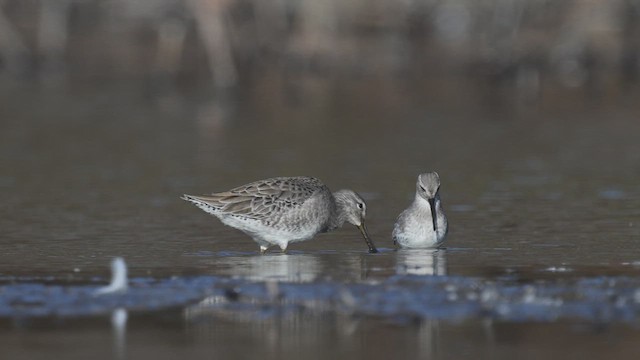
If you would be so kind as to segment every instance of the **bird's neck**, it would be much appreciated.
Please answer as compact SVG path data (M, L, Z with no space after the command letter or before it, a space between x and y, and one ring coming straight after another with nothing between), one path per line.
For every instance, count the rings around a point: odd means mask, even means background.
M339 192L333 194L334 200L331 207L329 220L328 223L328 231L330 231L342 227L346 219L346 205L344 200L341 196Z

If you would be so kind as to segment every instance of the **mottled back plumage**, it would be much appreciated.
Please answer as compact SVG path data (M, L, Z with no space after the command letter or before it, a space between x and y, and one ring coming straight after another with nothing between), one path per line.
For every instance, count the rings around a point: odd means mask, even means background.
M183 199L191 202L205 211L216 216L225 224L244 231L260 244L261 250L265 251L270 245L279 245L284 251L290 242L309 240L317 233L329 231L341 226L345 220L361 228L371 252L377 251L363 229L365 212L364 201L352 190L340 190L340 201L336 201L334 195L320 180L310 177L278 177L253 182L227 191L204 196L183 195ZM356 201L345 201L352 198L360 199ZM353 196L343 196L351 192Z
M279 177L253 182L224 192L214 193L209 196L203 196L193 197L203 201L217 211L229 215L259 220L271 217L274 214L280 214L300 206L315 193L322 191L330 192L328 188L317 179L309 177Z

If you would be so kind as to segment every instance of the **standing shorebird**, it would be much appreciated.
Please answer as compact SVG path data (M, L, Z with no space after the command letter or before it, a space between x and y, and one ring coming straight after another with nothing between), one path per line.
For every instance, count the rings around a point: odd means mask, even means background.
M227 191L204 196L183 195L182 199L193 203L206 212L215 216L227 225L240 230L253 238L259 245L262 253L275 244L285 252L289 243L309 240L319 233L333 230L342 226L345 221L359 227L371 254L378 252L370 239L365 226L366 204L358 194L351 190L340 190L333 193L320 180L310 177L278 177L253 182Z
M404 248L426 248L437 247L444 241L448 231L448 223L442 207L439 193L440 183L439 175L435 172L430 172L419 175L416 185L416 191L414 200L412 204L400 214L394 226L393 235L394 243Z

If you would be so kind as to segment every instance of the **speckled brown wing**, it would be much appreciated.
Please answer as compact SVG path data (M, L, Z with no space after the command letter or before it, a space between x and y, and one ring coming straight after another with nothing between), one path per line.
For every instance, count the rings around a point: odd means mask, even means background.
M307 177L281 177L256 181L224 192L216 193L206 196L187 196L205 203L213 208L216 212L260 220L266 217L274 217L274 214L280 213L284 214L289 210L300 206L316 192L326 188L318 179Z

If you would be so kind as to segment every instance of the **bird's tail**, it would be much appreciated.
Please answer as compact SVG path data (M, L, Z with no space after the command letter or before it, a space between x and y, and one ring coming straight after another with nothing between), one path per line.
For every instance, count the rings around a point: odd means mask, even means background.
M204 211L211 214L215 214L217 213L219 209L211 204L212 203L207 202L204 197L195 196L191 195L183 194L184 195L180 198L186 201L188 201L192 203Z

